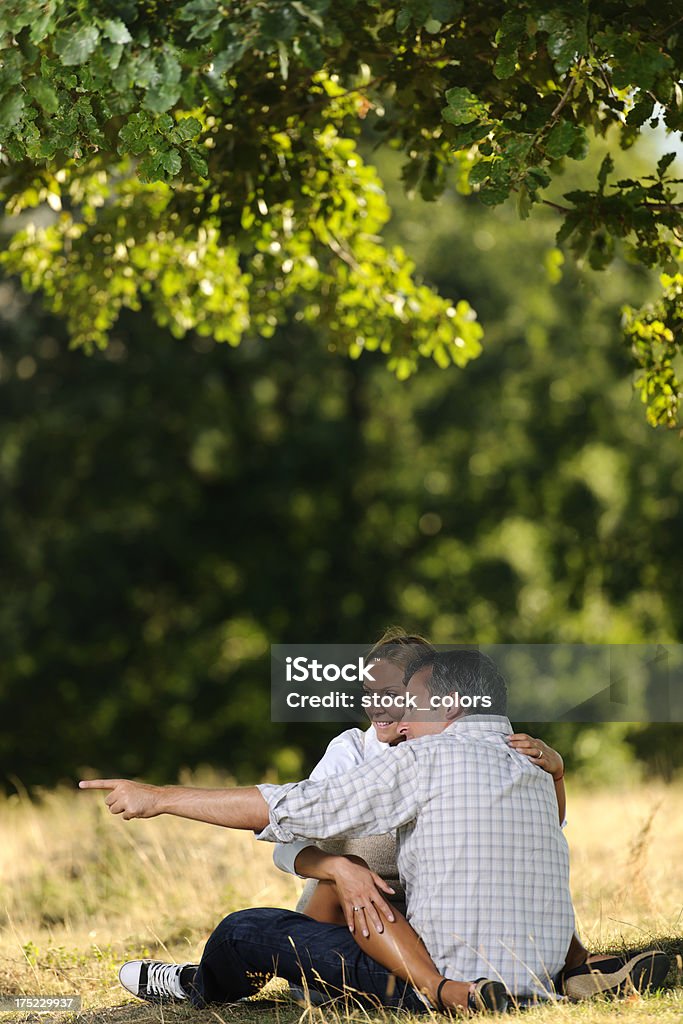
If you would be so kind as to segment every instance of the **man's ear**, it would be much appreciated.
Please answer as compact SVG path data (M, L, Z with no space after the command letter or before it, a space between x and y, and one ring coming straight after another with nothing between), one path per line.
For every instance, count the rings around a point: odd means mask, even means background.
M455 700L457 697L457 690L448 695L454 700L453 706L445 709L445 716L448 723L449 724L464 716L464 712L462 708L456 705Z

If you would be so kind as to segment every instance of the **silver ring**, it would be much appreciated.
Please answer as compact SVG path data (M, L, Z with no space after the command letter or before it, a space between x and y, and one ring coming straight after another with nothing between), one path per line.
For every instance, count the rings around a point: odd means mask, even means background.
M543 754L543 751L539 749L536 754L537 759L538 759L542 758Z
M364 909L364 906L354 906L352 910L356 912L361 910Z

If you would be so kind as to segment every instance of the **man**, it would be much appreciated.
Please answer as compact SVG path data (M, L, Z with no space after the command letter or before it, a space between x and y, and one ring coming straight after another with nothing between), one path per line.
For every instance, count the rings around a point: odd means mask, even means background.
M125 780L98 780L82 786L111 789L106 804L126 819L168 813L230 827L259 830L259 838L281 842L397 832L398 865L407 890L408 919L423 940L443 977L450 979L450 1004L477 1009L506 1007L506 990L523 997L548 995L565 958L575 923L569 894L567 846L558 824L553 784L550 777L504 741L512 730L506 716L506 685L492 661L474 650L426 655L406 675L418 709L407 714L403 725L410 740L385 757L323 781L222 790L150 786ZM324 924L287 910L260 909L236 912L223 919L209 939L198 966L132 960L120 970L122 985L143 999L190 998L196 1006L236 1000L257 991L264 975L273 974L336 994L351 990L389 1006L424 1009L422 996L362 951L346 927Z

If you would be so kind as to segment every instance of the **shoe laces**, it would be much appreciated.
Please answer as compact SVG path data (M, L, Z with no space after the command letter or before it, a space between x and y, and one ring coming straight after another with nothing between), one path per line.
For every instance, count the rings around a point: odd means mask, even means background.
M173 964L156 963L148 965L147 990L149 994L159 996L170 995L182 998L187 996L180 983L180 966Z

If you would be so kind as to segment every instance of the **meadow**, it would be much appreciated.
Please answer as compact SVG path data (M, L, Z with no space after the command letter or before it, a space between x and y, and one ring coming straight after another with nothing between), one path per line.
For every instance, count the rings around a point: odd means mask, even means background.
M397 1016L328 1008L324 1011L300 1007L287 999L281 982L275 980L252 1002L198 1012L186 1005L158 1008L129 997L118 984L117 971L121 961L143 955L178 961L197 961L212 927L227 913L248 906L294 906L302 882L274 868L271 847L246 834L170 817L128 822L109 814L101 795L62 787L31 798L21 791L0 800L0 993L82 996L82 1009L77 1019L85 1024L140 1024L144 1022L227 1021L276 1024L314 1019L334 1022L351 1017L368 1020ZM573 1005L542 1006L524 1012L530 1024L594 1024L612 1019L619 1024L672 1024L683 1020L682 954L683 945L683 784L650 783L626 789L574 789L569 781L567 837L572 856L572 887L580 935L592 950L621 950L659 946L671 953L672 969L664 992L612 1002L600 999ZM180 779L188 784L219 785L231 781L207 775ZM16 1024L40 1019L36 1012L0 1015ZM71 1024L76 1014L40 1014L40 1018Z

